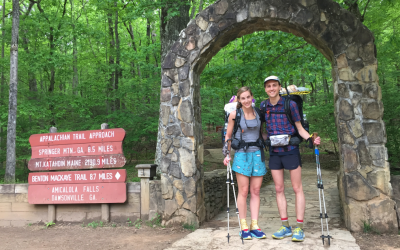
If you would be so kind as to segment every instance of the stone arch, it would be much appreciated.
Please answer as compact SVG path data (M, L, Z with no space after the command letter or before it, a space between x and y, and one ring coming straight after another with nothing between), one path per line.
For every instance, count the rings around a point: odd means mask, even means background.
M204 221L205 216L203 174L203 136L201 124L201 106L199 77L205 66L218 51L234 39L256 31L267 30L278 30L291 33L300 37L317 48L332 63L332 74L334 85L335 114L341 155L340 168L337 178L344 219L348 229L355 231L362 230L362 221L370 220L373 226L378 227L382 231L397 230L397 220L394 208L395 204L391 197L390 171L387 156L385 127L382 120L383 108L377 73L376 49L372 33L357 19L349 12L330 0L219 0L197 15L180 34L163 61L162 66L160 129L161 137L162 159L160 163L162 191L165 206L164 217L168 224L180 222L197 223Z

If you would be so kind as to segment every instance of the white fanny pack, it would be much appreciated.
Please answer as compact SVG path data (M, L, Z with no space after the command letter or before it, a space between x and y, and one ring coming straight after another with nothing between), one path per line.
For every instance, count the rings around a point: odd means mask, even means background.
M272 135L274 136L270 136L271 146L285 146L289 145L289 143L291 136L289 135Z

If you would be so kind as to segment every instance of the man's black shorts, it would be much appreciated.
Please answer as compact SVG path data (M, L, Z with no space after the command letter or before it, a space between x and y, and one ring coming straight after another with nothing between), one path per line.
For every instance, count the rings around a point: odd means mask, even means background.
M298 168L298 166L302 167L300 154L298 153L299 154L283 155L271 155L269 161L269 169L272 170L278 170L283 169L290 170L294 170Z

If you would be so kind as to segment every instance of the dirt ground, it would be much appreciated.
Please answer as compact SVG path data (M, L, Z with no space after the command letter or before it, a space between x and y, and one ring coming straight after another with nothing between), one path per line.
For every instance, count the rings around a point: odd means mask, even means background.
M356 243L359 245L361 250L377 250L375 249L385 250L400 249L400 235L392 234L385 234L363 233L352 233L353 237L356 239Z
M61 250L65 249L80 250L86 250L102 249L106 250L119 249L141 249L156 250L165 249L177 240L182 238L192 232L181 227L167 228L156 227L152 228L143 225L139 230L134 227L118 226L115 227L109 226L93 228L89 227L83 227L80 225L68 225L58 224L46 229L44 226L34 225L21 228L7 227L0 227L0 250L11 250L16 249L21 250L54 249Z

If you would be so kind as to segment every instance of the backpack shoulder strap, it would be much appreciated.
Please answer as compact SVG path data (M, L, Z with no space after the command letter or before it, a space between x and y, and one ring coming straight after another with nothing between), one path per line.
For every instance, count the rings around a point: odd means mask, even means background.
M297 129L293 121L290 107L290 102L291 100L288 95L285 99L284 106L285 111L287 118L291 125L295 127L296 131Z
M236 115L234 121L234 125L232 137L234 137L236 135L239 125L240 127L241 114L240 109L236 109Z
M260 107L261 107L261 111L265 116L266 110L266 104L267 100L263 100L265 101L262 101Z
M254 108L258 115L261 122L265 121L265 113L263 114L259 108L255 107Z

